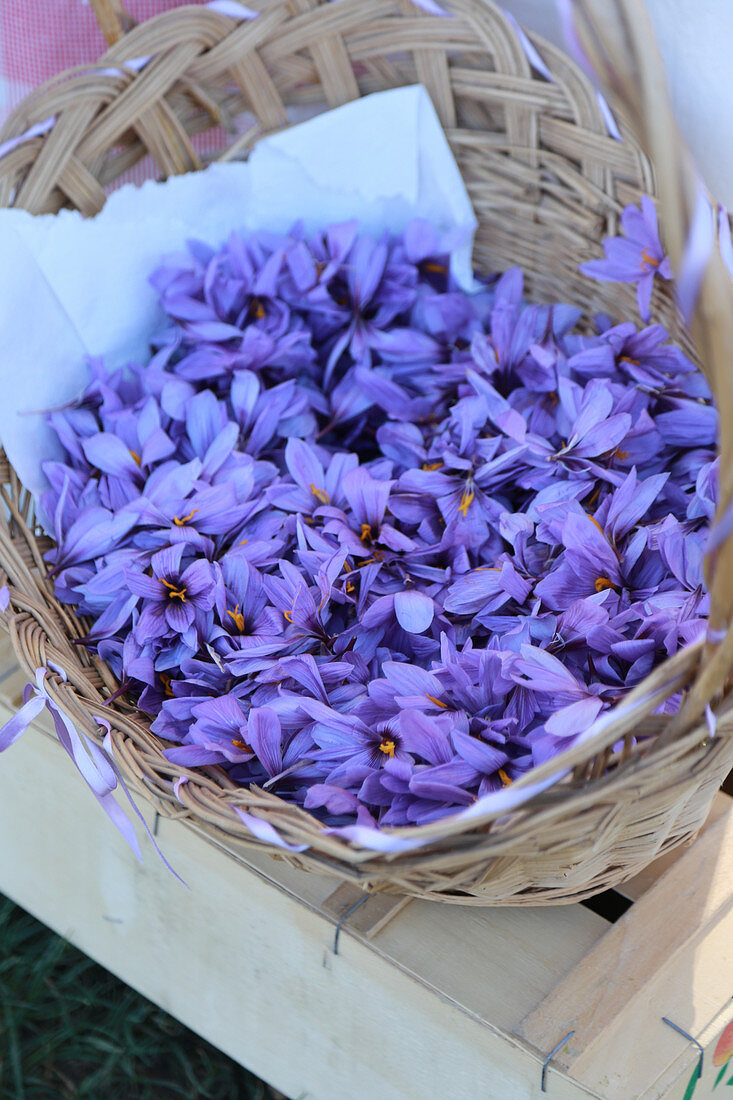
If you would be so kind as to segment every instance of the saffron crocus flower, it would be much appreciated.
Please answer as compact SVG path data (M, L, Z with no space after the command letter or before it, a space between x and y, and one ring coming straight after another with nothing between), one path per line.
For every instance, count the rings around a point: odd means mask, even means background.
M379 723L373 729L354 715L342 715L316 700L303 699L302 707L313 721L311 735L318 748L313 754L313 758L329 767L326 783L349 786L355 775L363 780L370 771L385 766L387 761L393 759L409 761L410 757L404 748L397 721L391 720Z
M142 610L134 631L136 637L142 642L173 634L181 635L196 649L195 624L198 616L212 608L216 598L217 577L210 562L200 559L182 568L183 546L179 544L159 551L151 559L151 576L128 569L125 574L126 583L131 593L143 599Z
M624 210L620 219L625 236L609 237L604 242L605 259L589 261L581 266L582 272L596 279L637 284L637 291L639 311L643 320L648 322L650 314L650 303L654 278L658 275L665 280L674 277L670 261L665 254L659 238L657 215L654 203L648 196L642 196L640 209L630 203Z
M593 518L579 511L571 511L563 523L560 537L564 550L558 563L535 587L535 593L550 610L562 610L575 600L596 592L608 591L617 592L622 586L622 580L619 559L605 534Z
M268 489L266 498L278 507L290 512L297 512L302 515L308 515L324 505L331 504L338 506L343 504L343 478L358 466L357 455L346 453L338 453L330 456L308 445L305 441L291 437L287 442L284 452L285 463L295 485L280 481Z
M702 636L709 603L702 574L706 529L717 508L716 415L706 383L662 328L596 318L597 333L575 331L579 309L526 303L519 269L486 278L477 294L466 296L452 282L444 239L421 223L399 238L370 239L352 222L305 239L304 233L233 235L222 249L194 243L189 258L169 259L155 277L170 324L157 338L150 362L108 372L96 361L81 399L49 415L65 457L49 464L42 508L58 544L48 555L56 595L92 620L85 644L109 664L170 746L171 764L222 767L233 784L262 784L338 828L400 826L441 820L569 747L661 658ZM653 217L646 203L623 218L627 237L608 254L645 295L667 262L652 241Z
M248 763L254 759L254 750L248 743L248 723L240 699L230 693L219 697L196 702L191 708L192 723L189 730L187 744L164 750L164 754L171 762L184 766L209 765L227 763Z
M326 523L323 530L335 534L343 547L356 556L369 557L383 553L383 548L395 551L412 550L415 542L384 520L393 482L374 478L365 468L358 468L351 471L344 477L342 487L349 511L349 515L324 512L325 515L334 514L335 518Z

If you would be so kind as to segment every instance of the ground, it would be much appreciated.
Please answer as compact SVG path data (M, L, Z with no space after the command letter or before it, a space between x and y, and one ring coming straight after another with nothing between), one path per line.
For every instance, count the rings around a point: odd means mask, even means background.
M96 1100L108 1096L120 1100L272 1100L277 1094L150 1002L140 996L0 894L0 1096L5 1100Z

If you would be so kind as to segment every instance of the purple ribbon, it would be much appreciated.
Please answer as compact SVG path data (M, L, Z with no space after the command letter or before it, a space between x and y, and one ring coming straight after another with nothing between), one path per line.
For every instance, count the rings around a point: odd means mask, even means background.
M708 263L715 244L717 226L715 215L703 184L699 180L695 205L688 235L680 265L676 288L679 307L685 319L689 323L693 315Z
M0 145L0 158L7 155L24 142L43 135L54 127L56 120L55 114L31 127L19 136L9 139Z
M512 13L507 10L502 8L502 13L511 25L520 43L531 66L550 83L555 83L554 79L550 70Z
M283 839L273 825L262 819L246 812L235 806L230 806L251 832L259 839L265 842L296 853L302 852L308 849L309 845L292 845Z
M511 12L502 9L503 14L514 30L520 43L531 66L550 83L557 83L550 70L527 35ZM603 119L609 134L614 140L623 141L617 124L609 105L602 93L597 89L596 97ZM569 19L572 27L571 17L566 13L562 14L566 38L569 36L567 19ZM574 40L577 46L573 51L577 57L580 50L579 44L576 37ZM587 59L584 54L581 59L584 69L588 67ZM573 27L572 35L576 34Z
M733 242L731 239L731 230L728 212L725 206L718 204L718 232L719 244L722 258L731 277L733 277Z
M720 518L711 529L709 533L705 550L706 555L712 554L715 551L733 534L733 501L727 507Z
M95 721L107 731L103 748L85 735L80 735L69 718L58 706L46 691L45 680L48 669L54 670L65 682L66 678L63 670L49 662L48 668L37 668L35 684L27 684L23 693L23 706L0 730L0 753L13 745L45 708L49 710L60 742L112 823L141 862L142 854L132 822L114 798L113 793L119 786L151 841L156 852L168 870L182 883L187 885L172 868L161 852L148 826L134 801L112 757L110 725L103 719L96 717Z
M452 13L448 12L437 3L436 0L410 0L413 4L429 14L441 17L453 17ZM340 0L331 0L331 2L340 2Z

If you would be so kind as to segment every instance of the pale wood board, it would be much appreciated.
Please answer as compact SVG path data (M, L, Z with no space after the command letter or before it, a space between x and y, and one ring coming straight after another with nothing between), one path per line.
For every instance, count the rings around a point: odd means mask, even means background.
M705 1029L729 1000L733 989L733 811L728 807L666 871L533 1012L521 1023L518 1033L542 1050L573 1029L574 1037L557 1059L575 1078L602 1090L604 1096L625 1100L630 1096L663 1096L648 1084L648 1074L655 1069L655 1080L667 1076L670 1063L682 1065L692 1054L680 1046L681 1038L661 1021L664 1015L695 1036ZM611 1058L611 1051L623 1052L623 1057Z
M601 979L613 988L616 928L583 906L484 910L413 901L403 909L381 898L371 899L343 925L339 957L332 954L334 926L354 888L335 889L333 879L305 873L255 852L243 863L184 823L159 819L158 839L176 868L194 888L185 892L145 846L145 865L140 868L100 811L53 737L49 719L44 715L33 729L0 760L0 827L15 843L0 847L0 888L112 971L288 1095L313 1100L383 1100L439 1097L539 1098L540 1056L526 1041L546 1052L565 1034L562 1012L550 1015L588 975L588 957L601 960ZM572 1044L552 1064L568 1068L573 1080L551 1068L547 1079L551 1095L653 1100L681 1098L695 1055L646 1005L649 989L668 1015L700 1035L726 1010L719 984L730 960L731 931L712 840L692 892L679 889L678 854L665 855L647 875L646 893L659 889L679 906L687 896L685 927L673 960L655 970L655 947L637 943L646 994L592 1022L582 1049ZM721 795L708 834L731 828L730 799ZM16 705L25 677L16 672L0 683ZM695 911L707 914L705 931L695 930ZM705 880L717 883L702 899L694 900ZM0 725L12 711L0 697ZM545 1032L526 1025L544 1019ZM645 920L637 902L629 913ZM685 1013L693 991L695 1012ZM33 775L33 801L25 777ZM142 806L151 824L154 812Z
M415 909L443 916L442 940L438 944L419 924L408 927L416 968L433 976L419 979L349 932L342 934L339 956L332 955L333 922L238 863L179 822L161 820L158 838L171 862L192 888L184 889L147 850L142 867L104 819L62 750L46 735L32 729L0 760L0 835L14 839L0 846L0 889L122 979L290 1097L320 1100L475 1100L540 1098L540 1058L519 1041L460 1002L480 1000L475 987L496 985L495 976L462 933L479 925L478 914L422 902ZM553 1098L568 1100L597 1095L551 1068L548 1079ZM450 989L431 989L438 968ZM471 974L473 997L462 996L461 984ZM482 932L488 941L494 914L486 913ZM412 909L411 905L383 931L387 936ZM507 988L503 997L513 1003L516 990ZM421 938L425 966L416 962ZM428 966L433 955L440 956L441 968ZM323 901L334 884L324 879ZM458 969L450 965L453 959L465 959Z

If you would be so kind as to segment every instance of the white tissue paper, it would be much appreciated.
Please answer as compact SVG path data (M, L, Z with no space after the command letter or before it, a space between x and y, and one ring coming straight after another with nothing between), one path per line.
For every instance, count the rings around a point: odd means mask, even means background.
M32 216L21 210L0 210L0 439L23 484L36 495L46 486L41 463L61 454L42 412L76 398L88 380L86 357L102 357L109 368L147 359L149 342L163 318L148 278L165 254L182 250L191 237L219 246L233 230L287 231L299 219L310 232L339 221L357 218L365 230L401 232L416 215L428 220L440 230L464 229L466 241L451 256L453 274L466 290L472 289L471 252L476 220L458 169L425 88L414 86L371 95L260 141L247 163L215 164L203 171L135 187L129 184L111 195L102 212L91 220L69 210L54 216Z

